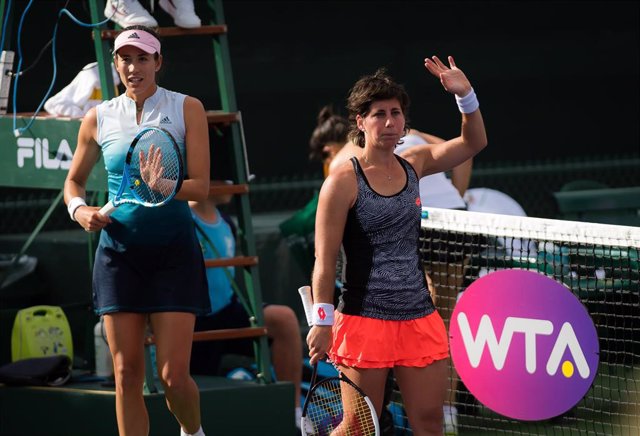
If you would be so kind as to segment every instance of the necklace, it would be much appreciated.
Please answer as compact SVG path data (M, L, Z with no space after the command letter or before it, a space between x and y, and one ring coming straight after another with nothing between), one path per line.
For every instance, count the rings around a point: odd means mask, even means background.
M140 106L140 107L136 105L136 112L138 112L138 113L143 111L144 106Z
M370 162L365 154L362 155L364 161L369 165L372 166L374 165L370 163ZM387 174L386 177L389 182L390 180L391 182L392 178L391 176Z

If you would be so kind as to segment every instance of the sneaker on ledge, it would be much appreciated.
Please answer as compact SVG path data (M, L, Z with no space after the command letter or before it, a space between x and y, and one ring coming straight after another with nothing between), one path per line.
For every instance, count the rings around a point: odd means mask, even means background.
M194 5L194 0L159 0L159 6L172 17L176 26L184 28L196 28L201 26L201 19L195 14Z
M107 0L104 12L105 16L123 28L134 25L143 25L149 27L158 27L158 23L144 8L139 2L138 0Z

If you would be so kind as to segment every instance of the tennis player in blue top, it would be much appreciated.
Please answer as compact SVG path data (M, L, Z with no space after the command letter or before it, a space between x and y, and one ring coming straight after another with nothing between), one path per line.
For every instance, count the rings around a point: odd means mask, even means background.
M203 105L197 99L158 87L155 75L162 65L161 45L156 33L142 26L131 26L120 33L114 42L114 64L126 89L125 93L90 110L81 122L76 149L65 183L64 194L71 218L90 233L102 230L96 254L93 277L94 304L96 313L103 316L110 350L113 358L116 389L116 413L120 435L149 435L149 419L143 398L144 366L144 335L149 323L155 337L158 374L163 385L168 406L181 426L181 434L202 436L198 388L189 373L192 341L184 339L192 337L196 315L210 313L210 306L203 258L195 233L187 200L205 200L209 190L209 150L208 127ZM188 174L175 198L164 206L151 208L133 204L122 204L109 217L101 215L98 207L85 204L85 186L92 168L102 153L108 175L109 197L113 198L121 182L125 154L137 132L146 127L163 127L172 134L186 159L184 171Z

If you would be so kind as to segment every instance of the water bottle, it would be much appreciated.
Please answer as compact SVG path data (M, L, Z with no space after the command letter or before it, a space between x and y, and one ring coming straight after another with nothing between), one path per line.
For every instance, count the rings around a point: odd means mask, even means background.
M110 351L106 339L106 333L104 332L102 319L94 326L95 366L95 372L98 377L113 377L113 364Z

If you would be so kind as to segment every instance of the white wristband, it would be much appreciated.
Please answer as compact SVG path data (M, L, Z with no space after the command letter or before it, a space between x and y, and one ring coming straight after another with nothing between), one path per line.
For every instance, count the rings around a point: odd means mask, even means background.
M479 108L479 103L476 95L472 87L471 90L468 94L463 97L459 97L458 95L455 95L455 98L461 113L467 114L471 113L475 111Z
M332 304L324 303L314 303L312 313L312 324L320 326L330 326L334 324L334 307Z
M86 206L86 204L85 200L81 197L73 197L69 202L67 207L71 220L76 221L74 215L77 209L82 206Z

